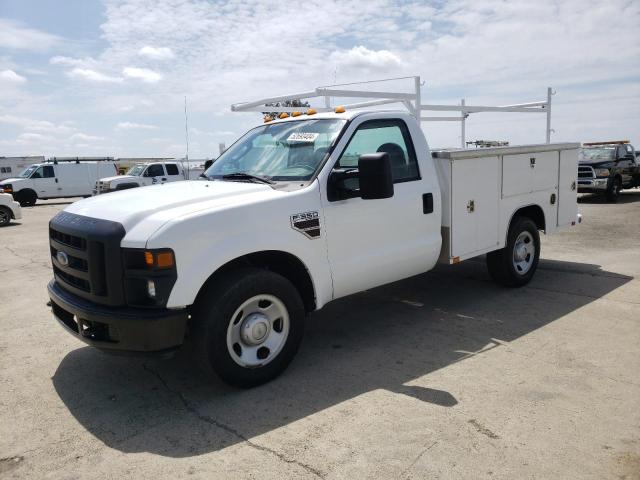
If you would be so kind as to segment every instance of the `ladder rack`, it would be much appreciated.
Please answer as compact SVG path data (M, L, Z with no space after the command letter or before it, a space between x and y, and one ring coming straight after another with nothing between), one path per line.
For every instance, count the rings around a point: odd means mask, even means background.
M324 107L312 107L319 112L332 112L331 99L344 98L353 99L357 98L368 99L363 101L341 105L346 109L350 110L391 104L401 104L417 119L421 122L461 122L461 145L464 149L466 145L466 120L471 114L485 112L540 113L546 113L546 144L551 142L551 98L555 93L551 87L547 87L547 97L545 101L538 101L500 106L466 105L465 99L461 100L460 105L422 104L421 99L421 88L422 84L420 76L412 76L317 87L313 90L299 93L271 97L249 102L238 103L231 105L231 110L235 112L282 112L289 113L301 110L301 107L285 107L268 105L273 103L316 98L324 98ZM385 82L397 80L413 80L413 93L386 91L374 91L345 88L350 86ZM423 116L425 111L438 112L460 112L460 116Z

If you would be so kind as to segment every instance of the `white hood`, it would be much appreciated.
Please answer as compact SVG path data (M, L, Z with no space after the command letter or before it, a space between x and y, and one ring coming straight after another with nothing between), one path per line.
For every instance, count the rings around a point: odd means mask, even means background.
M213 210L241 205L246 206L276 196L283 195L283 192L273 190L270 186L254 183L219 181L182 181L141 188L128 189L86 199L73 203L64 210L67 212L94 218L109 220L121 223L129 235L135 228L138 238L146 238L167 222L203 210Z
M25 178L13 177L15 178L11 178L5 179L0 181L0 186L2 185L15 183L17 181L21 181L25 180Z
M108 177L104 178L100 178L100 180L98 181L105 182L111 182L121 180L139 179L140 177L139 176L125 175L118 175L116 176Z

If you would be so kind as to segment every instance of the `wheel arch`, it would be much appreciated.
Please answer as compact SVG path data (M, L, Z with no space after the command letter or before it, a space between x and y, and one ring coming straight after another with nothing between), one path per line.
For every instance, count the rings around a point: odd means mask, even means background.
M313 281L308 268L298 257L290 253L278 250L264 250L243 255L227 262L214 271L207 279L199 290L195 300L196 303L208 285L220 278L228 272L245 267L251 267L260 268L272 271L281 275L289 280L299 293L302 299L306 312L310 312L316 310L316 295Z
M506 240L508 236L509 230L515 218L520 217L526 217L531 219L535 223L538 230L546 231L546 221L543 209L539 205L535 204L531 204L529 205L520 207L513 212L509 220L508 225L505 236L505 246L506 244Z

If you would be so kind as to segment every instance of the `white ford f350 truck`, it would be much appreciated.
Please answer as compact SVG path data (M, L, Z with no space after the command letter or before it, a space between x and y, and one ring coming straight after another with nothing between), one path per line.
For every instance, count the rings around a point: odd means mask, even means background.
M301 342L305 313L317 310L334 299L431 270L437 262L454 263L486 253L490 276L503 285L518 287L530 281L537 267L540 250L539 231L550 233L579 221L576 202L577 144L551 144L431 153L418 122L406 112L356 112L308 114L265 123L249 131L219 157L206 172L206 179L124 191L75 202L50 220L50 244L54 276L48 287L54 316L66 330L84 342L106 351L168 352L179 348L188 334L198 362L230 384L248 387L270 380L287 368Z

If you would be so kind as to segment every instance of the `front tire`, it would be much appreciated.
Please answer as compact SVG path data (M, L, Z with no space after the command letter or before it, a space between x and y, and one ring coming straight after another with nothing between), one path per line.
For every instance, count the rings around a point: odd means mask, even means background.
M36 204L37 198L37 194L32 190L22 190L17 193L17 197L16 199L22 207L32 206Z
M228 384L245 388L256 386L272 380L285 370L297 352L303 335L305 313L302 300L296 288L285 278L273 272L254 268L245 268L225 275L205 287L194 306L193 328L195 355L200 366L208 373L214 373Z
M524 217L517 217L512 220L508 234L505 248L487 254L487 265L490 276L499 284L510 287L520 287L526 285L532 278L537 268L540 251L540 236L536 225L531 219Z
M608 202L612 203L616 203L619 199L620 191L622 188L622 183L620 177L615 177L610 184L607 189L606 194L606 198Z
M4 206L0 206L0 227L4 227L10 223L12 217L12 213L8 208Z

